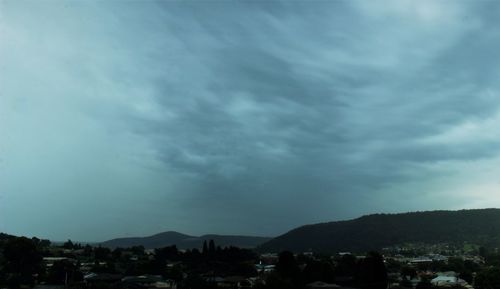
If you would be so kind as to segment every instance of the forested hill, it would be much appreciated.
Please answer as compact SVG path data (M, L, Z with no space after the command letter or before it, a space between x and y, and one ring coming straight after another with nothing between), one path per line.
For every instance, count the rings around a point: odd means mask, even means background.
M0 233L0 240L4 240L9 239L14 237L14 236L3 233Z
M311 250L321 252L356 251L377 250L388 246L411 242L428 243L434 243L445 242L450 243L467 241L481 245L492 246L500 245L500 209L473 209L475 210L417 212L397 214L377 214L364 216L353 220L332 222L302 226L261 245L258 249L264 252L278 252L282 250L289 250L298 252Z
M2 244L10 239L14 238L14 236L3 233L0 233L0 249L2 246Z
M205 241L213 240L217 245L222 247L229 246L235 246L243 248L254 248L259 245L270 240L271 238L264 237L242 236L220 235L191 236L172 231L168 232L160 233L152 236L146 237L120 238L107 241L100 244L101 246L113 248L118 247L122 247L143 246L146 248L159 248L174 245L181 249L202 248L204 240Z

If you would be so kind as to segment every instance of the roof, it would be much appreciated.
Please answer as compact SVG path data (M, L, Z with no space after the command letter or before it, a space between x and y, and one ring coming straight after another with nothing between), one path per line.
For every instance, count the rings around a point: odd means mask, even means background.
M439 276L431 280L431 283L435 285L454 284L462 283L464 281L453 276Z

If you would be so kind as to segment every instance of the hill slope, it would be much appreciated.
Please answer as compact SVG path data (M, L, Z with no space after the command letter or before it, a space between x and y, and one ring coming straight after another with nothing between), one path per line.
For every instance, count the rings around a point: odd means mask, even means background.
M204 241L214 240L215 244L218 246L235 246L245 248L253 248L261 244L270 240L272 238L263 237L241 236L217 235L204 235L199 237L182 234L177 232L170 231L147 237L117 238L99 244L104 247L114 248L117 247L128 247L141 245L148 249L166 247L166 246L175 245L180 249L202 248Z
M277 252L282 250L327 252L350 251L365 251L410 242L432 243L447 242L462 242L466 241L484 245L500 245L500 209L478 209L476 210L444 211L434 211L397 214L379 214L364 216L353 220L333 222L302 226L261 245L258 249L265 252Z

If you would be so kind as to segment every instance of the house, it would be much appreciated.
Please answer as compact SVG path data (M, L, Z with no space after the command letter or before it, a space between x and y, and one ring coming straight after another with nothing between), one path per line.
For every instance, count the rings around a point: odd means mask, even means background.
M257 272L262 273L267 273L271 272L275 270L275 265L267 265L260 262L259 264L255 264L255 269L256 267Z
M75 264L78 262L74 259L65 257L43 257L43 262L44 262L46 267L49 268L53 266L55 264L53 263L65 261Z
M445 287L446 286L450 286L461 285L462 287L466 287L470 285L466 282L466 281L455 276L450 274L446 274L448 275L439 275L435 278L431 280L431 284L435 286L441 286Z

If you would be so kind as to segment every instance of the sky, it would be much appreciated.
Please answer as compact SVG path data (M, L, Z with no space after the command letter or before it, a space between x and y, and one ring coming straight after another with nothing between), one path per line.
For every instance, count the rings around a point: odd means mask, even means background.
M354 218L365 214L446 209L500 207L500 51L499 17L500 5L497 1L432 1L428 0L346 1L36 1L0 0L0 232L59 240L102 241L116 237L141 236L172 230L195 235L208 233L277 236L299 225Z

